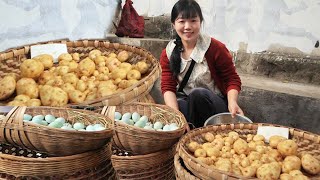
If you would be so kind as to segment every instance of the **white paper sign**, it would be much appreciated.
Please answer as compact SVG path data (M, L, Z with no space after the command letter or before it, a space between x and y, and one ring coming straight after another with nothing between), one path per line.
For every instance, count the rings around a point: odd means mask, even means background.
M58 44L47 44L37 45L31 46L31 58L32 58L41 54L47 54L52 55L54 59L54 63L58 62L58 56L63 53L68 53L66 44L60 44L56 43Z
M284 137L287 139L289 138L289 130L288 128L280 127L264 126L259 126L257 132L257 134L262 135L265 137L267 143L268 141L269 143L269 139L271 136L278 135Z

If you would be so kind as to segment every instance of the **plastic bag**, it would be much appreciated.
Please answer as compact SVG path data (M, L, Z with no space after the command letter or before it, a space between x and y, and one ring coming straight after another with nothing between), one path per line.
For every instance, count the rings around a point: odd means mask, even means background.
M138 15L132 4L134 3L130 0L126 0L126 2L124 6L121 14L121 18L117 28L117 30L115 34L119 37L128 36L134 38L140 38L144 37L144 19L143 17Z

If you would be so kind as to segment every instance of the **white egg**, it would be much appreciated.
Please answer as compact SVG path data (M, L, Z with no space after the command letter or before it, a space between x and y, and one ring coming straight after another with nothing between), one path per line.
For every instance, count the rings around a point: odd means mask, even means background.
M76 122L73 126L73 128L77 130L82 129L86 128L85 127L85 125L84 124L80 122Z
M55 116L49 114L45 116L45 120L49 123L53 122L56 118L55 117Z
M135 112L133 112L132 115L132 120L135 122L137 122L140 118L141 117L139 113Z
M39 119L44 120L44 116L42 115L36 115L35 117L34 115L32 119Z
M120 112L115 112L114 119L116 120L120 120L122 116Z
M131 119L131 113L128 112L128 113L123 114L121 120L124 120Z
M162 129L163 125L162 122L156 121L158 122L155 122L153 127L155 128L153 129L159 130L157 129Z
M144 120L138 120L134 125L134 126L142 128L145 127L146 123Z
M153 130L155 130L150 126L145 126L144 129Z
M55 121L51 123L47 126L51 127L56 128L61 128L63 125L64 124L58 121Z
M151 122L147 122L146 125L147 126L149 126L153 128L153 124Z
M131 118L129 121L129 125L134 125L135 123Z
M125 119L127 118L123 119L120 121L118 122L123 122L123 123L131 125L130 124L130 120L132 119Z
M42 122L43 120L39 118L35 117L33 117L31 122L38 124L41 124L42 126Z
M55 121L60 122L63 124L67 122L66 121L63 117L59 117L55 119Z
M93 125L89 125L86 127L86 131L95 131L95 129Z
M44 120L42 120L41 124L45 126L49 125L48 124L48 122Z
M96 130L99 126L99 128L102 127L104 128L104 125L99 123L95 124L94 123L94 127Z
M179 129L179 127L175 126L171 127L170 126L170 130L173 131Z
M166 124L163 128L163 131L170 131L170 125Z
M28 114L24 114L23 119L29 121L31 121L32 117L32 116Z
M72 125L69 123L64 123L63 126L71 127L72 129Z
M95 128L95 131L101 131L107 129L104 127L99 127Z
M76 129L73 128L68 126L62 126L61 129L67 130L71 130L75 131Z
M148 122L148 117L144 115L145 116L143 116L138 120L143 120L144 122Z

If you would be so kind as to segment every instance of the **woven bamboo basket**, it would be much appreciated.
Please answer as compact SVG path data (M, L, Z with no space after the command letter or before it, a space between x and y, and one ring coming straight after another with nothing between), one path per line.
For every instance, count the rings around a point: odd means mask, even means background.
M228 132L233 131L237 132L242 138L247 134L256 134L259 126L263 126L286 127L284 126L276 125L272 124L260 123L252 123L250 124L227 124L206 126L206 127L196 129L187 133L187 134L180 139L178 148L178 155L182 158L184 163L189 170L196 176L201 179L210 179L225 180L248 179L257 179L255 178L248 178L223 171L218 170L211 167L203 163L199 163L196 159L187 148L186 144L190 142L191 140L200 143L204 142L202 135L203 133L210 132L214 134L226 135ZM320 160L320 136L312 133L293 128L289 128L290 136L289 138L294 140L298 145L298 153L305 151L311 154L319 160ZM304 174L312 179L320 179L320 174L312 176L309 174Z
M130 112L130 113L137 112L142 115L148 116L151 122L160 121L163 123L177 123L179 129L172 131L165 131L167 132L159 131L149 130L137 127L120 122L116 121L115 124L115 134L113 138L114 145L126 151L130 152L134 154L147 154L167 149L173 146L179 139L184 133L186 128L186 121L182 113L169 107L165 105L154 104L150 103L133 103L129 105L103 107L103 109L98 111L102 114L107 115L110 119L114 119L114 112L116 111L121 113Z
M162 180L164 179L168 180L175 179L173 160L174 152L174 148L170 148L165 150L154 153L143 155L134 155L130 153L126 152L115 147L113 147L113 154L111 158L113 166L118 175L119 179L127 179L144 180L148 179L153 180Z
M187 169L186 168L183 161L177 153L174 158L175 173L176 177L177 180L200 180L200 179L193 175L192 172L191 172Z
M15 107L7 114L5 119L0 122L0 142L8 143L18 147L22 147L56 156L64 156L82 153L88 151L100 148L109 142L110 142L114 132L114 127L113 122L109 118L90 111L80 110L75 110L66 108L50 107L28 107L23 106L19 107ZM104 125L106 129L101 131L76 131L60 129L23 121L23 117L24 113L32 115L45 115L50 114L56 117L62 117L72 124L76 122L82 122L87 125L93 123L100 123Z
M49 180L55 180L76 179L80 180L95 179L108 179L113 180L118 179L110 159L112 154L111 147L111 143L108 143L107 145L100 149L80 154L70 156L58 157L49 157L45 154L38 153L34 151L24 149L12 146L13 145L0 144L0 179L26 179Z
M133 64L141 60L146 60L147 63L151 65L151 66L146 74L142 76L140 80L135 84L123 90L119 91L114 94L88 101L81 102L77 104L86 105L102 106L105 105L117 105L136 100L137 98L142 97L148 93L149 93L154 83L158 78L160 74L161 69L160 68L159 61L148 51L142 48L128 45L124 44L114 43L109 42L105 40L81 40L77 41L61 40L56 40L58 41L42 42L38 43L10 49L4 52L0 53L0 79L8 73L13 73L20 74L20 66L22 62L30 57L30 50L32 45L48 44L57 43L61 43L66 44L69 53L80 53L80 59L87 57L90 51L96 49L100 50L102 53L102 55L107 55L113 52L117 53L123 50L125 50L131 53L131 58L127 61L132 64ZM0 105L3 105L13 99L11 98L5 101L0 101ZM76 105L74 103L67 105Z

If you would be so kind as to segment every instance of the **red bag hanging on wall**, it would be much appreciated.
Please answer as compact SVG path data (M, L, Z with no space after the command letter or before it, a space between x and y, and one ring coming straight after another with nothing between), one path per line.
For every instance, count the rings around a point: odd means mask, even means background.
M124 6L121 14L121 18L117 28L117 30L115 34L119 37L128 36L134 38L140 38L144 37L144 19L143 17L138 15L132 4L134 3L130 0L126 0L126 2Z

